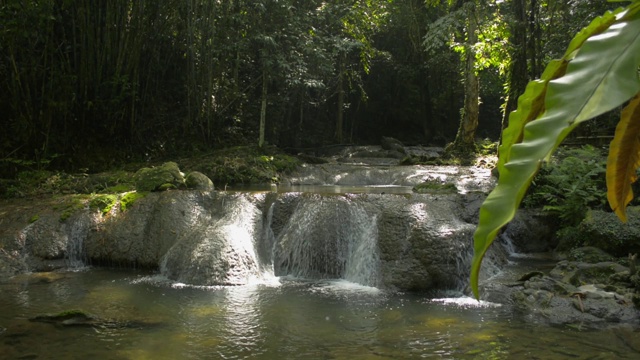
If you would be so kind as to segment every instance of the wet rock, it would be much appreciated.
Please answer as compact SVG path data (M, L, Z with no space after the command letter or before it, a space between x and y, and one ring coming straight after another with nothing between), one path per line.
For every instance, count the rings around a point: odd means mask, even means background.
M72 310L54 314L50 314L38 315L29 319L30 321L37 322L41 322L50 323L55 325L64 327L79 326L93 326L97 325L98 321L96 317L79 310Z
M502 236L508 238L514 246L517 252L528 253L544 252L549 251L557 245L553 239L555 239L554 233L555 229L549 225L550 221L544 216L543 216L539 210L522 208L518 210L513 220L506 226Z
M620 278L627 268L613 262L603 262L592 264L565 260L558 263L549 275L535 276L524 282L523 287L510 291L510 301L517 310L531 318L546 321L552 324L576 324L589 327L599 327L614 323L640 324L640 312L637 307L633 305L634 295L632 290L609 283L613 279Z
M141 329L160 326L163 323L137 319L124 320L104 319L80 310L70 310L55 314L43 314L30 318L29 321L34 322L39 322L52 324L57 327L65 328L76 327L92 327L115 328L134 328Z
M391 137L382 137L381 141L381 145L383 149L397 152L401 154L406 154L405 148L403 143L396 139Z
M246 285L251 278L259 275L260 261L254 245L255 238L262 227L262 214L250 198L242 194L225 195L224 202L212 203L215 208L213 212L211 208L201 211L203 217L196 222L191 223L188 229L176 235L176 242L166 253L163 257L161 265L162 272L171 279L188 284L199 285Z
M152 193L136 202L136 206L116 216L106 218L94 224L83 245L86 257L96 263L109 265L116 264L157 268L166 252L175 244L180 236L190 231L192 225L207 221L209 211L215 211L211 204L215 204L218 193L203 193L195 191L173 191L160 193Z

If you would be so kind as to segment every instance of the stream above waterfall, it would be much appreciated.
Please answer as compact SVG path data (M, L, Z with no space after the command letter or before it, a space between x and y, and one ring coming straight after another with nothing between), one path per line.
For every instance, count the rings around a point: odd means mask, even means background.
M555 359L570 358L639 358L640 340L633 329L622 327L593 331L581 329L579 325L554 327L530 321L505 306L475 301L457 294L413 294L391 293L341 280L301 281L288 277L237 287L192 287L170 281L157 275L127 270L89 268L85 270L21 275L0 284L0 352L4 358L47 359L51 358L144 359L386 359L435 358L445 359L478 358L502 359L525 358ZM63 326L27 320L41 314L53 314L72 309L80 309L103 320L101 324L90 326Z

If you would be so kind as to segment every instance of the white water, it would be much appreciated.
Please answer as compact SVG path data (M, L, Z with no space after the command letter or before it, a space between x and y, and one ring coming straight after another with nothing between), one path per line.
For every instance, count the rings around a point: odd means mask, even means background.
M77 269L82 268L86 266L86 255L84 249L84 240L87 236L89 227L89 223L84 218L73 221L68 221L63 229L65 229L68 235L66 254L66 263L68 268Z
M277 275L291 275L302 278L340 278L366 286L377 286L379 282L379 272L380 262L377 244L378 239L377 218L375 214L370 214L360 205L342 197L323 198L313 197L301 201L279 238L274 253L274 259Z

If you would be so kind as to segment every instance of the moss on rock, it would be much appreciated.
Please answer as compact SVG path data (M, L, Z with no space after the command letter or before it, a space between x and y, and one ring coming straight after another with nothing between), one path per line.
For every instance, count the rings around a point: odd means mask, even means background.
M582 243L578 245L593 246L603 250L617 257L626 256L629 252L636 253L640 252L640 207L627 207L627 223L622 223L615 214L598 210L589 210L585 218L577 228L574 238L580 239Z
M214 185L212 181L204 174L200 172L196 171L192 171L187 175L185 179L185 183L188 189L201 190L206 191L210 191L214 189Z
M120 207L122 212L123 212L130 208L137 200L145 197L148 193L146 192L137 192L133 191L135 192L130 192L126 194L121 198L120 203Z
M117 195L107 194L102 195L98 195L90 201L89 206L92 209L99 209L103 216L110 212L113 207L117 202L118 198Z
M184 178L178 166L175 162L166 162L163 165L151 168L143 168L137 171L134 177L136 190L140 192L149 191L159 191L166 190L170 188L179 188L184 186Z

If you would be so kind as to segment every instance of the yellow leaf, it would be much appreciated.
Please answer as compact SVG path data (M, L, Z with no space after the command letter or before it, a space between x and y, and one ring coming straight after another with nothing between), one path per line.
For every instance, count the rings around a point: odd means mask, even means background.
M637 179L636 171L640 165L640 92L632 99L622 112L620 120L616 128L615 135L610 145L609 153L607 161L607 171L606 176L608 201L612 209L623 222L626 222L626 207L633 198L633 192L631 186Z

